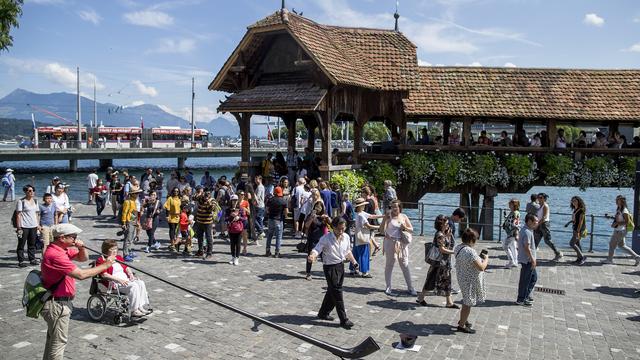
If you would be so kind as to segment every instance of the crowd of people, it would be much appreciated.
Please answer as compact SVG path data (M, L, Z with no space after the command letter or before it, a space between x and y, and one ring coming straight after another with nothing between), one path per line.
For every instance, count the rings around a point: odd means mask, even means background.
M68 188L59 177L54 177L40 201L32 184L23 188L24 196L16 200L15 225L19 238L17 252L19 266L27 266L23 250L26 244L29 264L40 265L36 255L36 241L40 238L44 246L42 267L44 283L50 285L61 276L70 285L54 292L54 303L46 306L43 314L49 325L46 352L63 351L66 340L58 327L68 326L69 310L64 307L76 294L72 281L102 274L130 297L131 317L145 316L150 310L148 296L143 282L135 277L125 264L134 260L138 249L145 252L168 251L178 256L197 257L208 260L214 256L213 238L225 239L229 245L229 265L238 266L242 256L248 255L248 245L255 246L259 255L280 258L284 234L299 242L297 251L306 252L305 279L312 282L312 264L320 257L328 288L317 318L332 321L331 312L336 309L342 328L348 329L353 326L345 310L342 286L345 277L344 262L349 261L349 275L372 279L371 261L381 250L384 257L384 291L388 296L397 294L391 282L396 260L404 277L407 295L416 296L417 305L427 306L426 295L432 294L445 297L445 307L460 310L457 332L475 333L468 319L472 308L486 299L484 275L490 259L486 251L476 252L477 232L470 228L461 231L461 243L456 241L456 225L467 218L464 209L458 208L450 216L438 215L434 222L433 254L424 254L430 266L420 292L413 287L409 261L413 226L397 197L392 181L386 180L381 193L367 183L357 194L348 194L331 182L321 178L310 178L288 168L276 170L266 161L261 173L251 177L242 172L228 180L224 175L216 179L207 172L198 180L189 169L172 171L166 180L161 170L146 169L140 177L110 168L101 176L94 170L87 177L87 200L96 206L96 216L104 218L103 211L109 206L114 221L120 225L121 246L114 240L106 240L102 246L102 255L94 268L83 270L76 267L70 260L88 260L82 242L76 239L81 230L71 224L73 211L67 192ZM537 248L543 240L554 253L553 261L560 261L563 257L553 240L550 228L551 214L548 195L542 193L532 195L523 220L518 199L512 199L502 227L506 234L503 245L507 261L505 268L521 267L516 303L525 307L533 305L532 291L537 280ZM618 195L611 226L613 230L608 257L603 263L612 263L616 246L626 251L640 264L640 257L624 243L633 223L625 198ZM582 265L587 261L579 242L586 236L586 208L583 200L576 196L571 199L572 220L564 226L572 225L573 233L569 244L576 253L575 264ZM168 240L155 237L156 229L166 223L169 230ZM453 296L461 292L461 300L457 305ZM143 229L148 241L138 245L143 235ZM452 286L455 273L459 290Z
M501 131L499 136L496 138L488 134L486 130L481 130L475 140L472 135L470 139L471 145L480 146L507 146L530 147L554 147L559 149L570 148L610 148L614 149L633 148L640 148L640 136L633 137L632 141L628 141L626 136L617 131L611 131L608 136L602 132L597 130L590 138L584 130L580 131L578 137L569 141L565 135L565 130L560 128L550 144L546 129L529 136L523 128L511 135L505 130ZM443 145L445 140L442 135L431 137L426 127L421 129L418 139L411 129L407 134L406 145ZM458 128L453 128L447 138L447 145L464 145L465 141L462 137Z

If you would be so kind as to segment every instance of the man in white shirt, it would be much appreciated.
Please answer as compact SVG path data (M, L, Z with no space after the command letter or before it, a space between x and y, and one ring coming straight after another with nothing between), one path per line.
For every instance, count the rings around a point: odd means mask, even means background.
M96 185L99 178L97 174L96 175L97 170L93 169L89 175L87 176L88 186L88 198L89 196L88 204L93 204L93 195L92 190Z
M299 178L297 182L298 185L294 189L291 198L291 208L293 208L294 218L294 224L295 238L298 239L302 238L302 227L303 223L299 222L300 215L301 211L301 197L305 191L304 187L307 181L303 178Z
M344 259L349 260L357 270L358 264L351 252L351 244L349 235L345 233L346 221L342 216L336 216L332 221L332 225L333 231L321 237L318 243L308 257L308 262L314 262L319 254L322 253L323 259L323 268L327 284L327 291L325 294L322 305L318 313L318 319L330 321L334 319L329 314L335 307L340 320L340 326L346 329L350 329L354 324L347 317L344 305L342 287L344 276Z

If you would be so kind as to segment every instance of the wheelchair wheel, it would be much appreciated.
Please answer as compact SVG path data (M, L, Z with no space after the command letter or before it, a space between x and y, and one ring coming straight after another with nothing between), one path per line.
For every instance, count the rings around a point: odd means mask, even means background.
M97 295L93 295L88 299L87 304L87 310L91 319L95 321L100 321L104 316L106 312L107 308L107 304L105 299L101 296Z

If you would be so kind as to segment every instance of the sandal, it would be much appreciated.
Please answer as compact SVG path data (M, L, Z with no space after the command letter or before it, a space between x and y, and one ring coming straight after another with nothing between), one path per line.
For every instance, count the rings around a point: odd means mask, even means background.
M469 334L474 334L476 331L467 326L462 327L458 325L456 329L456 331L457 331Z
M454 303L450 305L446 305L446 308L457 309L461 308L456 304Z
M375 247L375 248L371 256L371 257L375 257L376 255L380 250L380 246L379 246Z
M416 303L420 305L421 306L425 307L429 305L428 304L424 299L420 301L416 299Z

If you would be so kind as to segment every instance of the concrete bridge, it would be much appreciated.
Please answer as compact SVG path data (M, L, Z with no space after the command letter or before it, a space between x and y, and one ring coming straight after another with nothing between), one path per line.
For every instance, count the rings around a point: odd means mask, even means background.
M202 157L241 157L241 149L230 147L215 147L213 148L199 148L195 149L185 148L127 148L123 149L109 148L69 149L21 149L17 148L5 149L0 149L0 161L36 161L59 160L69 160L70 171L77 171L78 160L99 160L101 169L113 165L113 159L159 158L177 158L177 164L178 168L183 168L187 158ZM252 155L256 157L265 157L269 152L274 153L278 151L286 152L286 148L275 148L257 148L252 150Z

